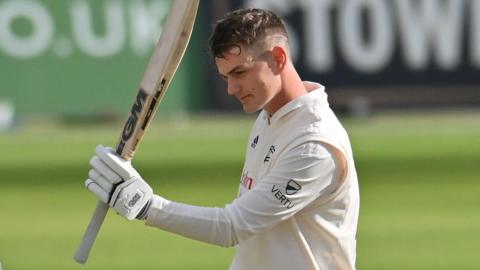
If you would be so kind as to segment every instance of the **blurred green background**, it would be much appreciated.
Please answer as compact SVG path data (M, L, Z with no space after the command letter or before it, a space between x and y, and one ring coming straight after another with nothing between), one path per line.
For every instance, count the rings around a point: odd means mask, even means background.
M248 134L255 115L240 115L235 99L228 98L205 50L211 22L226 11L247 4L276 8L287 17L294 34L291 40L298 54L297 63L304 78L325 83L332 104L350 134L360 181L361 209L358 233L357 269L361 270L400 269L480 269L477 248L480 237L480 183L479 179L480 143L480 95L478 89L478 49L461 43L477 37L452 34L469 32L467 25L476 21L477 1L414 1L420 6L406 5L415 10L405 20L393 21L396 1L328 1L202 0L189 48L153 123L135 157L134 164L158 193L172 200L200 205L221 207L236 197ZM88 162L97 144L115 145L171 2L167 0L0 0L0 236L0 263L4 270L57 269L227 269L235 251L190 240L145 226L140 222L129 222L110 212L101 230L86 267L73 262L73 255L94 210L97 201L83 186L89 167ZM383 66L377 71L359 69L353 65L356 56L371 63L364 54L345 53L353 48L369 52L384 39L369 44L368 32L357 25L372 26L371 32L383 30L367 22L355 23L363 16L385 20L392 29L406 24L417 27L401 33L382 31L392 39L385 59L378 59ZM319 29L327 30L331 38L326 45L333 55L324 54L316 45ZM408 55L415 55L418 41L422 46L421 67L409 66ZM311 27L320 11L330 19L331 28ZM437 31L435 20L462 27L462 31ZM341 31L353 31L356 43L339 39ZM454 62L446 69L441 60L453 55ZM341 16L346 9L357 16L352 20ZM352 22L354 29L338 27L342 21ZM461 15L472 5L470 16ZM323 65L327 70L314 70ZM320 63L322 54L327 62Z
M361 120L346 118L342 119L351 136L360 181L361 195L361 210L358 237L358 269L480 269L477 253L480 219L478 212L480 185L478 178L478 159L480 151L480 127L478 123L479 112L437 112L433 113L384 114ZM0 147L4 153L0 167L2 178L0 202L2 213L0 229L0 260L6 269L227 269L234 250L201 243L145 226L140 222L128 222L110 211L103 226L86 267L74 263L72 257L97 201L82 186L88 170L88 160L97 144L113 145L120 129L120 125L80 125L64 126L49 122L32 124L27 128L0 135ZM236 196L248 131L253 118L234 116L205 116L186 118L179 122L160 117L148 133L133 163L156 191L169 199L206 206L222 206Z

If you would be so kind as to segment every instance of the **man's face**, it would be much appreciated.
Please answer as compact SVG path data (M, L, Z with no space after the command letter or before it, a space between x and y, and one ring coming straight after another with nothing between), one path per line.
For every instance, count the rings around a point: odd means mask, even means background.
M224 58L217 58L215 59L219 74L227 83L227 94L235 96L243 106L243 110L248 113L256 112L261 109L265 109L272 113L268 108L274 108L276 95L281 91L281 80L276 69L273 56L267 51L257 54L255 54L242 48L240 53L240 48L234 47L224 54Z

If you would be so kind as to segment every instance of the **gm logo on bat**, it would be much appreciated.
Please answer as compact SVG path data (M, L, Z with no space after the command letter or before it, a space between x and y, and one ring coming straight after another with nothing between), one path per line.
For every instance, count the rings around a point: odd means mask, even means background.
M126 142L130 139L137 124L139 115L145 103L147 96L147 95L142 88L140 90L137 95L136 100L131 109L131 112L129 117L123 129L121 137L121 141L119 144L116 152L120 154L122 152Z

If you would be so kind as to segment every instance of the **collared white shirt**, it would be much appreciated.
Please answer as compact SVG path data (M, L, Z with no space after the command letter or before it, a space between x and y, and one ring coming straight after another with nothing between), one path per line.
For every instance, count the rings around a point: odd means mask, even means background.
M260 113L253 127L247 146L246 157L241 178L238 197L224 208L196 207L169 201L157 196L147 219L147 224L203 241L225 246L238 245L230 270L271 269L279 270L306 269L355 269L356 233L359 208L358 183L349 140L347 134L329 107L323 86L316 84L316 89L286 104L270 117L265 110Z

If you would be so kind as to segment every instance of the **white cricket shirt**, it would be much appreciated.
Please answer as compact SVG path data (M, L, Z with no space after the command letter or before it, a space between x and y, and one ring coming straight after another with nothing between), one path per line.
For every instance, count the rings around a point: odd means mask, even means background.
M260 113L252 129L247 147L246 158L240 182L239 195L234 201L223 208L198 207L169 201L158 196L154 200L146 224L157 227L195 239L223 246L237 245L237 250L230 269L235 270L258 270L355 269L356 241L356 233L359 210L359 198L358 183L349 140L346 132L329 107L323 85L305 82L307 88L318 88L286 104L270 117L265 110Z

